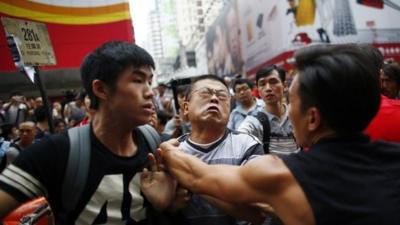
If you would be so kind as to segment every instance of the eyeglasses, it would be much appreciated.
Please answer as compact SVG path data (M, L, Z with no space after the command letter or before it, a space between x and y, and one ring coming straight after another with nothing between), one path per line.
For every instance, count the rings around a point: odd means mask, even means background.
M239 93L248 91L249 89L250 91L250 87L247 86L243 86L245 87L235 89L235 93Z
M211 98L214 94L220 101L224 101L228 100L229 96L229 93L225 90L218 90L205 87L192 91L192 92L189 96L188 100L190 100L191 97L194 93L198 93L199 96L203 98Z

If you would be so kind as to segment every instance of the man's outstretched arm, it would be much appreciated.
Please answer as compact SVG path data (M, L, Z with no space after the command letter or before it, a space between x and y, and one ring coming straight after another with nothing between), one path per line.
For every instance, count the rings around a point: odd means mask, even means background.
M159 151L168 170L179 182L183 186L197 194L210 196L228 203L239 204L266 204L270 205L285 224L291 224L314 225L315 221L311 207L302 189L284 162L278 157L270 155L263 155L252 160L242 166L220 165L210 165L206 164L194 156L184 153L178 149L178 143L175 139L161 144Z
M275 191L282 190L280 187L284 173L288 172L286 166L283 170L279 168L284 166L280 159L273 156L262 156L252 160L243 166L219 165L208 165L195 157L184 153L177 147L178 143L173 140L161 144L161 153L163 161L170 173L177 179L180 184L195 193L209 195L223 201L234 203L242 203L269 202L271 196Z

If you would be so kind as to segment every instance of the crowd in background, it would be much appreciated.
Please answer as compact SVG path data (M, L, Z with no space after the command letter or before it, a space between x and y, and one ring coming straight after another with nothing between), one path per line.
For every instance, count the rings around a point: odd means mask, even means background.
M85 59L81 70L84 84L89 96L84 92L77 94L68 91L62 101L52 101L50 112L45 106L41 98L29 98L17 93L12 94L9 100L1 103L1 170L19 156L1 175L2 186L36 190L32 185L21 186L13 181L13 176L28 183L37 182L22 172L24 160L29 170L32 164L43 170L39 176L52 182L55 176L48 174L47 164L52 162L55 169L65 160L66 153L71 152L66 143L72 139L65 134L48 137L52 133L61 133L68 128L79 126L92 122L91 153L96 155L89 161L93 166L90 171L101 175L89 177L102 194L114 194L103 190L103 176L113 189L117 182L125 183L125 176L115 176L115 168L120 168L123 174L131 179L144 167L140 180L135 189L124 188L121 193L134 191L136 197L143 193L155 209L167 209L184 217L188 224L244 224L235 218L251 221L255 218L243 217L227 199L223 202L210 196L204 196L187 186L178 186L156 162L146 136L137 127L147 123L154 127L163 141L177 137L176 146L171 145L172 141L161 144L162 154L171 154L164 149L179 146L180 150L197 157L176 156L182 157L182 162L167 163L175 157L161 155L171 173L178 171L174 166L187 160L197 164L196 157L205 163L213 165L222 164L249 168L260 160L293 159L297 157L311 158L320 152L312 149L321 137L337 139L339 144L354 134L370 140L360 133L364 131L374 140L379 139L400 142L400 105L399 100L400 82L400 65L392 62L384 63L382 54L371 46L358 45L323 47L310 49L322 54L319 60L328 67L318 65L319 72L312 71L315 63L305 64L307 50L298 62L300 76L295 69L288 71L276 65L267 65L256 72L254 81L240 76L222 78L214 75L202 75L184 85L162 84L151 90L154 63L150 55L138 46L120 42L111 42L106 44ZM250 206L272 214L262 215L260 223L271 225L282 224L279 218L273 216L274 209L266 209L266 204ZM329 49L362 63L357 64L351 60L334 58L338 61L324 59L331 57ZM97 64L111 66L96 78L90 72ZM261 177L268 177L270 171L258 167L250 173L265 173ZM162 204L156 199L160 191L169 198ZM164 174L162 179L155 175L148 176L148 160L153 173ZM93 204L97 207L104 207L96 201L87 203L81 200L82 206ZM110 57L102 57L112 53L117 63L109 63ZM278 185L270 190L279 189L279 180L264 185ZM299 166L313 166L298 158ZM349 72L341 70L340 65L349 65ZM109 84L104 81L105 77L116 79ZM151 185L152 179L160 179L158 185ZM112 68L119 63L126 63L125 67ZM120 60L122 52L127 58L135 60ZM63 168L53 170L64 176ZM59 151L65 153L56 163ZM53 208L60 216L63 209ZM138 61L144 65L133 65L128 64ZM126 205L122 204L121 209L131 209ZM275 162L269 161L264 166L270 166ZM180 184L189 180L180 178ZM42 157L49 161L41 164ZM342 94L340 84L346 92ZM137 163L135 157L142 157ZM124 160L133 160L129 164ZM256 192L249 191L248 196ZM127 144L123 149L120 144ZM172 174L177 177L183 174ZM31 149L23 151L31 145ZM309 170L315 172L315 167ZM110 177L116 178L111 182Z
M41 97L29 98L18 93L12 93L9 99L0 101L0 130L1 140L11 142L12 147L21 150L51 133L45 107ZM154 97L155 113L149 123L157 130L163 141L172 138L176 138L191 131L191 126L182 112L187 96L188 84L178 86L176 91L178 104L175 104L171 86L167 84L161 83L153 89ZM225 76L224 80L229 89L231 97L231 113L228 128L232 130L239 130L257 136L262 142L263 138L252 127L240 126L247 116L257 116L257 112L264 111L267 95L263 100L259 90L258 77L255 82L238 75L233 77ZM85 92L76 93L72 90L66 92L61 101L53 101L51 105L52 121L54 128L54 133L60 133L69 128L89 123L91 114L90 101ZM388 60L383 66L380 72L381 90L382 94L390 99L400 99L400 64ZM272 65L259 70L258 75L265 73L269 74L276 71L279 78L276 82L282 87L282 96L278 96L277 102L282 102L282 106L286 108L289 103L288 90L296 71L292 69L288 72L283 68ZM276 118L277 122L272 128L281 127L285 119L284 112ZM291 133L291 125L287 120L286 133ZM273 117L274 113L269 112L268 116Z

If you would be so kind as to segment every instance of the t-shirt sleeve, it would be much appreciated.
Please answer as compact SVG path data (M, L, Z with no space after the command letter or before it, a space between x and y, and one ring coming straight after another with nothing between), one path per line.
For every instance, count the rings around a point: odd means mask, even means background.
M264 154L264 150L262 144L258 143L249 148L246 152L243 158L244 159L241 164L242 165L243 165L248 162L248 161L253 159L259 157L259 156Z
M60 194L60 187L61 187L67 160L69 144L66 134L47 137L35 143L22 151L18 156L3 172L0 176L0 189L1 189L14 197L17 201L22 202L42 196L48 197L50 191L52 195L56 194Z
M239 126L238 131L241 132L245 133L250 134L256 137L261 141L263 140L263 129L262 125L256 117L248 115L244 120Z

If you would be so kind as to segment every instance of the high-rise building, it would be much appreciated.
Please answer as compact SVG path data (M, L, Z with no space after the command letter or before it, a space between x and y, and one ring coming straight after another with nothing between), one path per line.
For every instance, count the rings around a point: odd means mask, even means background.
M153 7L150 11L148 15L148 29L147 38L148 42L146 46L149 52L153 57L156 63L156 70L155 74L159 77L164 77L172 73L172 65L175 57L176 57L179 47L178 36L176 26L176 7L175 0L155 0Z
M149 31L149 49L148 49L154 58L162 58L164 57L163 46L162 38L161 25L161 17L160 12L156 9L150 11L149 16L149 24L150 22Z
M214 21L218 15L226 0L176 0L177 18L177 24L179 36L183 46L184 46L188 49L194 49L196 45L204 35L207 29Z

